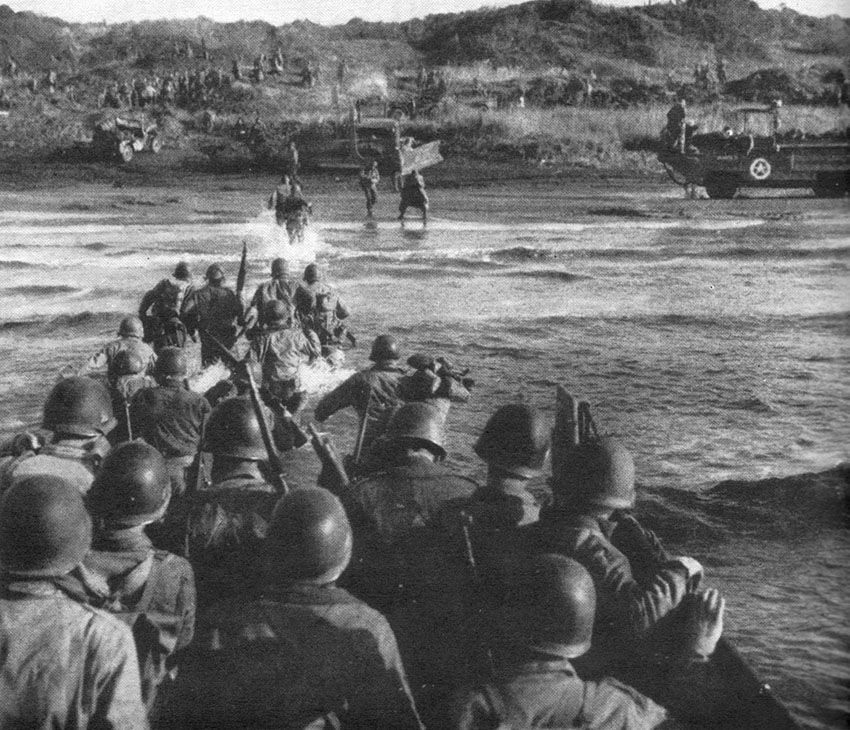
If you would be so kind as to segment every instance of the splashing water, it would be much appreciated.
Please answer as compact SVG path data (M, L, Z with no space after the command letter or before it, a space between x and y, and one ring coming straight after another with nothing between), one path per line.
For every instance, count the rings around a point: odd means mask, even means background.
M188 380L190 389L197 393L203 394L219 382L228 379L231 375L231 371L222 362L218 361L213 363L206 368L190 376Z
M303 389L310 395L321 395L331 390L356 372L352 369L330 365L326 360L321 359L309 365L303 365L299 370L299 375Z
M318 254L327 248L321 237L320 232L313 223L305 229L303 239L300 243L291 244L285 227L277 225L273 212L264 211L246 224L246 233L255 245L255 253L270 260L279 257L284 259L294 268L302 267L315 262Z

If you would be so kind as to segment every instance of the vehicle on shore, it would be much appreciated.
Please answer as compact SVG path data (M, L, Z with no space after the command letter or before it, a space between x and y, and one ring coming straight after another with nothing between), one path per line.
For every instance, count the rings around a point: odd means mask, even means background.
M158 155L162 148L162 142L157 125L152 123L148 124L142 119L115 117L114 120L107 120L96 125L93 132L90 150L97 157L103 159L117 159L122 162L130 162L135 154L146 150Z
M766 107L745 107L735 110L740 123L738 131L728 127L721 131L696 135L694 125L684 124L680 135L671 136L666 129L662 134L662 146L657 157L677 185L702 185L710 198L730 199L742 188L811 188L818 197L843 197L850 188L850 139L847 132L810 137L796 131L781 132L780 102Z

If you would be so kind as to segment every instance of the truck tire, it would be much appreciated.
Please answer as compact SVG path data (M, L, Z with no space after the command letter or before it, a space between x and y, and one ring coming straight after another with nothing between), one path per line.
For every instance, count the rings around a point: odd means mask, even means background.
M150 151L154 154L158 154L162 149L163 144L161 139L158 137L153 137L150 143Z
M123 163L128 163L132 160L134 155L134 151L132 146L130 142L126 141L121 141L118 146L118 153L120 158Z
M738 190L738 182L728 177L716 175L707 177L704 182L704 186L710 199L732 199Z

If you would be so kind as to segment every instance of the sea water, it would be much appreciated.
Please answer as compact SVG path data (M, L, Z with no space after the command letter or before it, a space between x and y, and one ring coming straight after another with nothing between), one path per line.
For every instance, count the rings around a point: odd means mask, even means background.
M708 583L720 587L728 601L726 632L807 728L840 727L847 715L850 672L850 535L847 530L846 473L826 471L850 459L850 339L850 232L844 203L810 212L805 201L763 212L753 201L734 201L715 211L706 202L699 216L682 215L677 204L660 212L634 214L642 194L609 192L609 207L566 215L556 191L544 199L528 190L498 189L447 194L426 228L413 219L402 228L389 211L370 222L351 212L352 204L326 195L304 243L292 248L268 213L240 209L158 213L152 210L34 212L23 205L0 215L0 431L9 432L37 421L44 397L63 366L80 363L113 335L122 316L135 312L143 293L185 259L198 280L209 263L221 262L234 285L243 239L249 250L248 296L278 254L289 259L297 276L306 264L318 261L352 313L349 325L361 344L347 353L346 368L366 367L370 339L385 331L398 338L404 354L443 354L477 380L470 403L453 407L449 424L449 460L460 470L480 480L486 470L470 448L490 413L501 404L524 400L552 415L556 384L589 401L599 429L622 439L635 455L641 496L640 512L677 552L692 554L706 565ZM341 413L325 423L343 450L352 443L357 422L351 413ZM312 456L299 454L292 479L308 482L316 476Z

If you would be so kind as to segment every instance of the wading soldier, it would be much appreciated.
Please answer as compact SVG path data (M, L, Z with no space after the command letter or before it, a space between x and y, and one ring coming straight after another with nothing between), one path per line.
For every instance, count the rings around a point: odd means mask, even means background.
M0 461L0 491L9 487L18 480L31 475L55 475L74 485L82 493L88 491L97 470L110 447L107 436L116 426L110 395L104 385L87 377L64 378L53 388L45 403L41 427L53 432L51 442L41 447L33 436L26 434L16 439L16 454Z
M341 301L335 288L323 281L318 265L309 263L304 272L304 282L298 285L294 297L296 311L303 327L316 333L322 348L322 357L333 357L333 352L341 350L342 338L345 334L350 341L357 342L348 332L342 321L348 318L350 312Z
M394 408L402 404L398 391L399 383L405 371L397 365L400 355L396 340L390 335L383 334L376 337L373 343L369 359L374 363L371 367L354 374L321 399L316 406L314 415L318 422L322 422L338 411L352 406L357 412L362 424L365 418L361 452L366 453L374 440L385 432L387 424Z
M163 279L143 297L139 309L139 316L145 324L146 335L145 340L152 343L155 351L159 352L163 348L169 346L183 347L186 340L186 329L180 318L182 304L188 293L192 290L191 277L188 265L184 262L179 262L175 268L172 277Z
M175 513L183 499L186 488L186 471L193 461L199 449L205 421L208 417L211 409L204 397L189 390L186 379L187 371L185 354L178 348L166 348L160 353L155 372L157 387L143 389L136 394L131 402L130 416L134 435L157 449L165 458L172 485ZM174 550L178 545L170 544Z
M265 320L266 306L270 301L281 301L291 308L294 306L294 298L296 286L290 277L288 265L284 258L275 258L271 264L271 279L258 286L251 300L245 319L248 329L255 328L262 329L268 324Z
M214 264L209 266L206 273L207 285L190 293L184 301L181 316L189 334L194 335L196 331L200 331L202 365L206 366L220 358L215 345L209 338L208 333L216 338L228 348L232 347L236 341L236 326L243 316L242 305L234 291L222 285L226 276L220 266Z
M141 319L135 316L127 316L120 322L118 333L119 337L106 345L88 360L80 374L85 374L90 371L106 368L107 376L110 380L115 380L114 361L117 354L125 350L129 350L136 354L145 362L146 372L152 372L157 357L151 347L142 341L144 334L144 327Z

